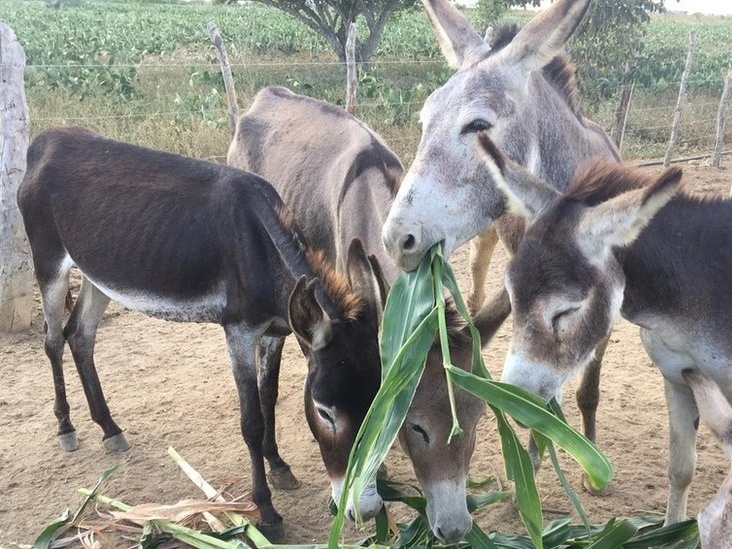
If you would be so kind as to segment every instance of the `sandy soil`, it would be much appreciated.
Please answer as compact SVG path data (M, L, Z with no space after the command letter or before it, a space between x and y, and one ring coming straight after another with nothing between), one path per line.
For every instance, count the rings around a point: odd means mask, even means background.
M101 444L101 430L90 420L81 387L67 352L67 388L81 448L73 453L63 453L56 444L51 373L43 348L42 317L38 303L31 332L0 338L0 548L31 543L42 527L67 507L75 509L79 504L78 487L91 487L104 469L123 463L103 492L131 504L149 502L172 503L187 497L199 497L198 491L165 454L168 446L173 446L208 479L215 483L238 478L237 489L245 489L250 481L248 455L239 432L237 399L227 360L222 330L218 326L166 323L111 305L102 322L97 341L96 360L111 410L133 447L123 454L106 453ZM622 320L617 326L605 356L599 414L599 444L615 466L615 478L601 496L581 495L593 523L612 517L664 512L666 496L667 422L661 377L641 348L636 328ZM305 424L302 409L302 391L305 363L293 339L287 343L278 408L278 435L283 455L303 484L299 490L274 493L275 504L285 518L285 540L295 543L324 542L331 522L327 506L330 491L316 444ZM709 432L702 426L698 443L699 463L691 491L689 512L694 514L710 498L729 469L728 461ZM486 415L479 426L478 443L471 468L471 477L504 476L494 419ZM566 515L572 510L550 466L539 472L539 484L547 520ZM511 503L501 503L479 513L475 519L486 529L520 533L524 530ZM701 192L728 192L730 180L725 170L688 166L688 186ZM487 365L498 376L510 333L506 325L484 353ZM410 463L396 447L388 459L390 475L397 480L414 481ZM572 384L566 391L565 412L572 423L579 425ZM466 252L463 248L453 259L463 287L467 288ZM581 479L578 467L565 456L563 464L575 489L580 490ZM495 288L506 257L501 249L489 283ZM131 546L135 543L115 538L114 546ZM350 529L346 536L356 538L364 533ZM402 517L406 511L395 507Z

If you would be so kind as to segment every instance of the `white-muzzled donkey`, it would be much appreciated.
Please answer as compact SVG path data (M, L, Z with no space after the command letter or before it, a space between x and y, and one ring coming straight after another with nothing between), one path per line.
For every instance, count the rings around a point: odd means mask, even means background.
M695 442L699 415L691 389L683 374L686 370L698 371L713 381L729 401L732 396L732 239L732 200L702 198L680 192L682 171L676 167L654 174L631 167L600 162L579 170L567 194L562 194L526 173L504 164L504 189L510 204L533 220L508 267L506 282L513 310L513 334L501 379L532 391L548 399L561 397L561 389L566 380L590 361L620 315L640 327L641 340L649 356L663 374L670 425L669 478L670 484L665 523L670 524L685 519L688 493L694 473L696 457ZM480 146L495 163L496 150L487 135L480 135Z
M566 190L576 167L588 159L600 157L619 162L619 153L600 127L582 116L575 95L575 67L564 52L564 46L581 23L589 6L589 0L558 0L520 29L497 29L489 45L448 0L423 0L444 55L457 72L427 99L420 114L423 130L416 156L399 189L383 231L385 246L401 268L408 271L415 268L432 245L442 241L447 258L459 246L479 234L471 250L472 287L470 296L471 310L477 310L485 297L484 286L488 263L497 240L496 228L508 250L514 250L523 233L523 221L513 216L504 216L504 201L495 184L496 166L486 163L475 146L475 133L488 130L492 140L505 155L556 189ZM594 442L602 349L597 349L597 358L587 368L577 394L585 435Z

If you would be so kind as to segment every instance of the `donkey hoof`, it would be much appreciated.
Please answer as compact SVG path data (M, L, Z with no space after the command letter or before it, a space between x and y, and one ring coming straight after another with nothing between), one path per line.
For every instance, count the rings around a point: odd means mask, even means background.
M266 521L260 520L257 524L258 527L265 536L271 541L278 543L285 541L285 534L283 522L281 516L277 515L274 519Z
M603 495L604 491L604 489L597 489L592 487L586 477L583 476L583 487L586 492L593 496L599 496Z
M75 431L70 432L57 435L58 442L62 450L67 452L71 452L76 450L79 448L79 444L77 435Z
M284 490L293 490L300 487L301 483L292 473L289 466L272 470L271 470L268 476L268 481L274 488Z
M122 452L128 450L131 446L126 439L123 433L118 434L103 440L103 444L106 450L112 452Z

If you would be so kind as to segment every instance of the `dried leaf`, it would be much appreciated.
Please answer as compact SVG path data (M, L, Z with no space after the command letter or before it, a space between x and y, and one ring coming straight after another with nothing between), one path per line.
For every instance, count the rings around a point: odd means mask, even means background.
M162 519L177 523L182 523L205 512L235 512L243 514L255 520L259 519L259 512L254 502L213 502L198 500L184 500L172 505L164 505L148 503L135 506L125 512L119 511L110 511L117 520L126 520L140 524L152 519Z

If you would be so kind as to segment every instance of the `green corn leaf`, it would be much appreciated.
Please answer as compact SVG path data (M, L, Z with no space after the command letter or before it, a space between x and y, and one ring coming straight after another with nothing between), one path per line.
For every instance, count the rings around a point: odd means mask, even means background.
M544 530L542 537L544 546L548 548L552 548L560 546L564 544L572 537L571 518L568 517L552 521Z
M515 487L515 492L519 513L528 533L537 549L543 549L542 535L543 525L543 516L541 503L535 481L533 467L530 457L500 410L492 407L496 417L506 469L506 473L509 479L514 481Z
M51 545L54 539L66 529L70 523L70 512L68 508L63 511L61 515L46 525L36 539L33 545L35 548L42 549L48 549Z
M514 492L508 491L493 491L480 495L467 495L467 505L468 509L471 514L475 511L496 503L509 500L514 496Z
M117 469L119 465L104 471L100 476L92 490L87 494L75 514L71 517L68 509L50 523L46 525L34 542L34 547L40 549L48 549L56 538L64 533L68 528L79 520L91 500L101 486Z
M596 536L591 544L587 546L587 549L616 549L632 538L637 532L637 527L627 520L618 520L613 519L608 522L606 527L601 533Z
M430 262L424 261L415 273L409 273L398 278L388 295L381 331L382 384L362 424L351 452L338 511L331 528L328 545L333 549L337 547L343 523L346 500L357 502L368 483L375 478L376 472L386 456L397 436L422 375L427 354L434 341L437 325L437 310L435 306L434 288L430 274Z
M483 379L457 368L451 367L456 384L509 415L523 425L540 433L567 451L585 472L591 485L597 489L601 489L611 480L613 473L611 465L605 456L586 438L546 409L546 404L540 397L518 387L501 382Z
M699 535L697 521L692 519L686 521L662 527L647 533L642 534L630 541L622 545L623 549L644 549L648 547L660 547L676 549L694 549L699 547ZM663 517L659 517L659 523L662 522Z

